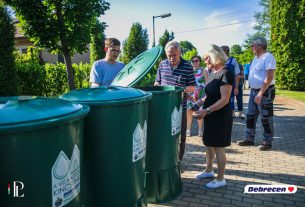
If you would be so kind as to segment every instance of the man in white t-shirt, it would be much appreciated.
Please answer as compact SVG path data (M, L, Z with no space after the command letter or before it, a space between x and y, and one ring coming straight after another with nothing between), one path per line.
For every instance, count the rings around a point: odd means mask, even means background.
M116 76L122 69L124 66L123 62L116 61L121 51L120 48L120 41L115 38L107 38L105 41L105 47L104 49L106 53L106 55L104 59L98 60L93 63L90 74L90 80L89 80L91 87L107 86L111 85L111 84L113 80Z
M259 146L259 150L267 150L271 149L274 134L273 117L273 103L275 96L275 86L274 74L276 67L276 61L274 57L271 53L267 52L267 42L265 38L258 37L253 40L252 45L252 49L255 56L251 64L248 80L251 88L250 93L246 123L247 127L245 134L245 139L237 142L238 145L243 146L249 146L254 145L255 131L256 122L259 114L260 114L262 124L264 132L263 133L263 142Z

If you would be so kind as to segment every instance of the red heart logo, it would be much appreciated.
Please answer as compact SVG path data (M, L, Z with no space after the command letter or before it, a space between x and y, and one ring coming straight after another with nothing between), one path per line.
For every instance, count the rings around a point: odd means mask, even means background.
M294 189L294 187L288 187L288 189L291 193Z

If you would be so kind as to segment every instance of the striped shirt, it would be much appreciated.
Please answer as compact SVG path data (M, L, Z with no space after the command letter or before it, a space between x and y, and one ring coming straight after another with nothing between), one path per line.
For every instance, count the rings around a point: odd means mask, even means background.
M177 86L185 88L185 87L190 86L194 86L196 85L194 73L193 69L190 63L185 60L181 58L179 65L174 70L171 66L169 60L164 60L160 62L155 81L159 83L160 83L161 86L169 86L167 85L173 86ZM185 112L186 108L186 101L187 99L186 94L187 96L186 92L184 95L183 104L183 109Z

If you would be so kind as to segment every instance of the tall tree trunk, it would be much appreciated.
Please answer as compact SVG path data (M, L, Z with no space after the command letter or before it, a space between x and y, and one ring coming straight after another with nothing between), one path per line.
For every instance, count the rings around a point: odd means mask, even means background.
M62 49L63 53L65 62L67 75L68 79L69 90L73 90L77 87L75 87L74 76L72 65L70 50L67 44L66 43L64 34L60 32L60 35L59 33ZM56 14L58 18L57 22L60 28L62 28L62 30L65 30L64 21L64 19L62 13L61 2L59 1L55 3L56 7Z
M74 76L72 65L71 56L69 52L64 52L64 57L66 68L67 76L68 78L69 90L74 90L76 89L75 85Z

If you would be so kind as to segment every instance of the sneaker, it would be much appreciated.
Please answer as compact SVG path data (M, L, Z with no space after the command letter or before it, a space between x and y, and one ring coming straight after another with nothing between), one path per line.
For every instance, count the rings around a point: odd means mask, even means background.
M214 179L214 180L206 184L206 187L209 188L215 189L216 188L221 187L226 185L226 183L225 179L220 180Z
M197 180L200 180L204 178L209 178L214 177L214 171L208 172L203 171L203 172L196 174L195 177Z
M266 142L263 142L258 146L259 150L264 151L268 150L272 148L272 145Z
M242 141L237 141L237 144L240 146L253 146L254 144L255 143L247 140L240 140Z
M198 132L198 136L201 137L203 136L203 132L202 129L199 129Z
M190 130L187 130L186 132L186 136L190 137L191 135Z
M245 119L245 115L241 113L240 113L238 117L243 120Z

